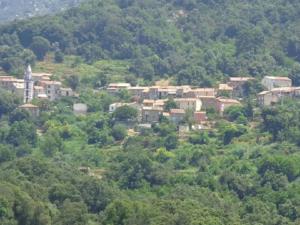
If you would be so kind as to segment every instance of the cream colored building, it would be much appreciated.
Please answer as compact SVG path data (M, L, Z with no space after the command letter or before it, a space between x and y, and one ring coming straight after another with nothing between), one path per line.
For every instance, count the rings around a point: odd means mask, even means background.
M264 91L258 94L257 98L259 106L269 106L274 104L277 103L285 98L298 98L300 95L300 87L284 87L280 88L274 88L270 91Z
M176 98L174 100L178 106L178 108L185 110L189 110L189 109L193 111L201 111L202 103L200 99L194 98Z
M265 76L261 82L264 87L269 91L275 88L286 87L290 87L292 86L292 82L290 78L286 77L279 77L269 76Z

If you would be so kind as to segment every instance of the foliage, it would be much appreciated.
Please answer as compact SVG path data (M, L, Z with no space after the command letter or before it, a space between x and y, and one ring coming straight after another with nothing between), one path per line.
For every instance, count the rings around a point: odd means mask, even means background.
M135 120L137 116L137 110L134 108L130 106L124 105L126 106L122 106L118 108L117 108L113 114L113 117L117 120L122 121L131 120Z

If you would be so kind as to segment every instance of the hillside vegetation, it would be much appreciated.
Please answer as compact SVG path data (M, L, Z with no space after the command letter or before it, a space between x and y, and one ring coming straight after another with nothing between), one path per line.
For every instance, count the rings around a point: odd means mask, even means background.
M77 8L71 9L59 15L33 19L9 24L0 28L0 53L1 59L0 64L6 71L17 73L20 65L25 62L35 62L32 50L40 61L46 52L53 51L65 54L79 55L88 63L101 59L131 60L132 64L131 70L138 76L150 80L160 77L173 76L177 83L189 83L205 86L209 86L218 79L231 75L249 75L257 77L268 74L288 74L293 77L298 75L300 69L299 62L299 17L300 5L298 1L269 0L243 1L235 0L221 1L193 0L149 0L145 1L131 0L126 1L110 0L91 0Z
M23 102L15 95L0 88L0 225L300 225L300 100L282 98L279 104L264 108L257 108L256 93L260 88L259 82L262 75L290 75L295 85L300 85L300 25L300 2L295 0L92 0L55 16L48 16L15 22L0 27L0 64L3 69L0 74L10 73L20 77L23 73L24 64L32 63L34 72L45 72L54 73L52 79L61 81L79 94L50 101L46 99L34 99L32 103L39 107L41 114L37 117L17 107ZM210 127L180 135L175 124L164 115L151 127L127 130L127 126L138 128L137 110L128 106L119 107L114 113L109 113L110 104L118 102L129 102L133 97L125 90L110 95L105 89L108 83L118 81L146 85L158 80L162 83L190 84L208 87L235 75L256 77L256 81L249 85L241 104L227 108L222 117L213 109L207 109ZM86 115L74 115L73 103L85 103L89 109ZM182 124L191 126L191 116L188 110Z

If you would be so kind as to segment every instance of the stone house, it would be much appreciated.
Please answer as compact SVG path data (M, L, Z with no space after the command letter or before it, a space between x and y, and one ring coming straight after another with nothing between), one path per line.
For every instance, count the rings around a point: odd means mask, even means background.
M117 93L118 92L123 89L127 89L131 87L132 86L128 83L110 83L107 88L108 93L113 94Z
M232 92L233 97L242 97L244 94L244 86L246 82L250 81L255 80L254 78L250 77L230 77L229 80L228 85L233 88L233 94Z
M198 98L201 100L202 104L202 109L206 110L212 108L216 108L216 102L217 100L215 96L202 96Z
M177 98L173 100L176 102L176 103L179 109L188 110L196 111L200 111L202 106L202 103L200 99L194 98Z
M218 113L222 116L223 116L223 114L226 109L227 108L231 106L237 105L241 105L242 104L238 101L234 99L227 99L221 98L217 98L216 105L216 109Z
M259 105L262 106L269 106L274 104L280 101L284 98L296 98L300 97L300 87L282 87L280 88L274 88L270 91L264 91L258 94L257 99Z
M35 84L39 82L40 81L44 80L48 80L49 82L51 75L52 77L52 74L46 73L32 73L32 78L35 83Z
M70 97L74 96L74 91L70 88L60 88L60 96L63 97Z
M270 91L271 90L275 88L284 87L290 87L292 86L292 82L290 78L286 77L279 77L269 76L265 76L262 80L262 84L266 89Z
M33 87L34 89L34 98L40 98L41 96L44 97L46 95L45 90L43 86L35 86Z
M161 116L163 113L163 108L159 107L142 107L142 122L145 123L155 123L159 122L159 120Z
M88 106L86 104L80 103L76 103L74 104L73 105L73 113L76 115L86 115L88 110Z
M231 97L233 96L233 87L232 87L227 84L219 84L217 94L219 96L225 96L223 95Z
M174 123L177 124L181 123L184 119L186 113L184 109L171 109L169 114L171 115L169 116L170 120Z
M150 89L147 87L141 87L137 86L139 87L129 87L127 88L128 92L133 96L131 97L134 97L138 99L140 99L144 98L144 93L148 91Z
M39 84L45 89L45 93L50 101L53 101L59 98L60 96L60 90L62 85L61 82L57 81L40 81Z
M203 96L208 96L212 97L216 96L216 90L213 88L198 88L196 89L192 89L185 93L184 92L184 97L187 98L199 98Z

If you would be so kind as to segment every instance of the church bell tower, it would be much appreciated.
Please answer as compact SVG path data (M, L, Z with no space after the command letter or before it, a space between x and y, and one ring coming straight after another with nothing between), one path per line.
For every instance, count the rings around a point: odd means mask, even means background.
M24 103L29 103L33 98L33 90L34 82L32 78L32 72L31 67L32 66L28 65L25 71L24 76Z

